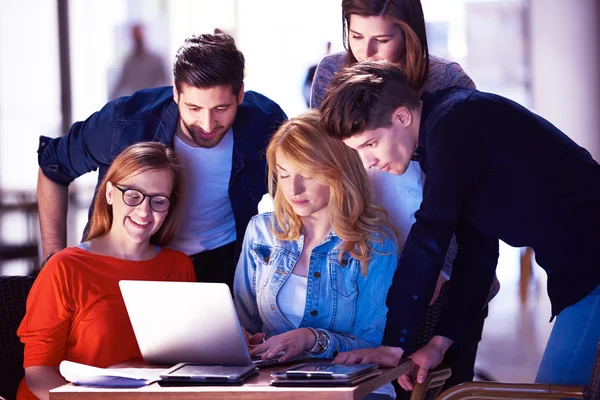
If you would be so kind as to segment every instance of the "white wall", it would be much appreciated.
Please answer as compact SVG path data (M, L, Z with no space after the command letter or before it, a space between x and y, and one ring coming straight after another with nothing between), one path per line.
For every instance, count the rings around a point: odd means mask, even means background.
M0 79L0 189L34 189L37 178L37 158L38 136L43 135L55 135L60 125L59 63L56 2L44 0L0 0Z
M297 115L307 108L302 95L302 89L308 68L319 61L325 54L327 41L332 41L332 51L343 50L342 33L341 0L307 0L296 2L272 0L239 0L237 39L239 48L244 52L247 62L246 88L260 92L268 96L280 104L289 117Z
M600 6L598 0L531 0L532 74L533 108L541 115L562 130L578 143L589 150L596 160L600 160L600 81Z
M306 109L302 95L302 87L308 68L319 61L325 54L327 41L332 41L332 51L342 50L341 0L306 0L298 2L275 0L221 0L217 2L206 0L182 0L169 3L171 38L171 52L173 56L185 38L193 34L212 33L215 28L219 28L235 37L237 46L244 54L246 62L245 90L255 90L275 100L289 116L295 116Z

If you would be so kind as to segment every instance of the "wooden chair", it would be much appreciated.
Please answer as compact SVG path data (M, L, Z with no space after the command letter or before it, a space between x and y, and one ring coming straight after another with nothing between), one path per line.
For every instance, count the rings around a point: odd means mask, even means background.
M443 392L437 399L440 400L456 400L479 399L493 400L510 399L554 399L573 398L589 400L596 400L600 399L600 342L599 344L590 382L586 387L567 385L539 384L525 384L490 382L470 382L457 385Z
M429 373L424 383L420 384L416 384L411 396L411 400L434 400L447 380L451 375L451 370L441 364Z
M24 347L16 334L17 329L25 314L26 302L27 296L35 278L31 276L0 276L0 399L4 398L10 400L15 399L18 386L24 375L23 362L23 355Z

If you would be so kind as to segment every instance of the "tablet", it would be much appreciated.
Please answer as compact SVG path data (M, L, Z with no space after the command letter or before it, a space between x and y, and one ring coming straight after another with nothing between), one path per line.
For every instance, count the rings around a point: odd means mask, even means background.
M311 363L304 363L292 367L286 370L280 371L272 374L272 378L301 379L348 379L360 375L378 368L378 364L333 364Z
M239 383L256 374L257 369L253 364L245 366L204 365L181 363L160 375L161 381L174 382L188 382L223 383Z
M383 370L375 369L351 378L345 379L300 379L296 378L292 379L284 378L278 379L278 378L271 380L270 384L274 386L291 387L346 387L355 386L360 383L373 378L381 374Z

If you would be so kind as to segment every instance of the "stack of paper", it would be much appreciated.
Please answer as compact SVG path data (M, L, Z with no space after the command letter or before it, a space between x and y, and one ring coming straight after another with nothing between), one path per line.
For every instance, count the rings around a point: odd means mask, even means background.
M159 375L164 373L167 369L153 368L100 368L68 361L62 361L59 367L60 374L68 381L78 385L104 387L139 387L144 386L159 380Z

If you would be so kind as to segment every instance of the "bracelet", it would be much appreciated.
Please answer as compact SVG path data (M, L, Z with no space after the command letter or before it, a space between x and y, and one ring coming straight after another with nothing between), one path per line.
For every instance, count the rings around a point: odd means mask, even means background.
M321 329L315 329L308 327L316 336L316 340L314 346L308 351L314 355L319 355L324 354L328 350L331 345L331 339L328 333Z
M310 353L314 353L319 347L319 336L316 330L311 327L307 327L315 336L315 342L311 349L307 351Z
M317 331L323 335L323 343L321 344L322 348L322 350L318 354L322 354L328 351L328 350L331 346L331 338L328 332L327 331L318 329Z

